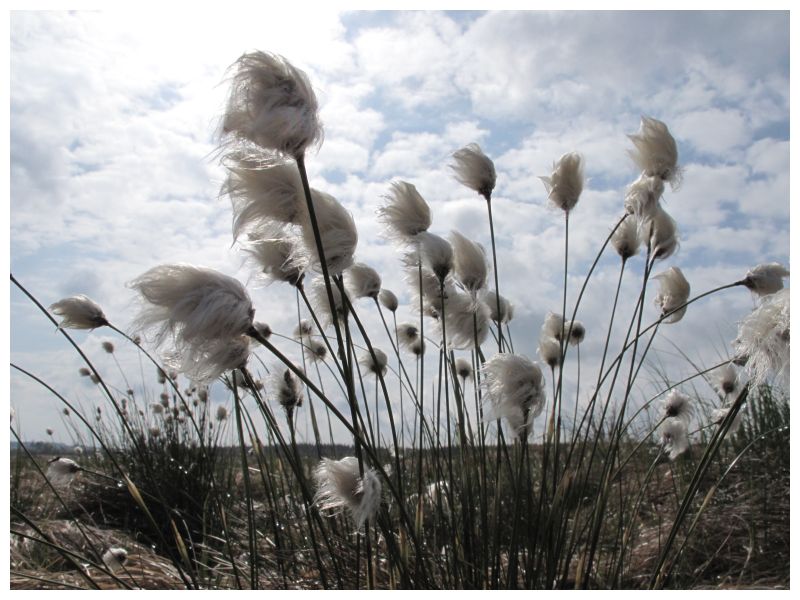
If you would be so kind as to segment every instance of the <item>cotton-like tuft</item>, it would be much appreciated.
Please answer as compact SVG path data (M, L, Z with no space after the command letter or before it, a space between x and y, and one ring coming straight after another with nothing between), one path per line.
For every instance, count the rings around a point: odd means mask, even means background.
M452 248L455 274L456 279L474 296L485 287L489 270L485 250L480 244L469 239L457 231L451 231L450 242Z
M49 462L46 473L48 480L56 487L63 487L70 484L81 470L81 467L74 461L68 458L62 457L57 457Z
M532 430L532 420L541 413L545 403L544 380L540 368L534 363L524 356L500 352L487 361L482 368L483 376L483 384L486 394L486 420L505 418L512 431L525 441Z
M328 271L331 275L337 275L352 264L358 241L358 234L353 217L335 197L312 188L311 194L322 247ZM300 227L300 239L302 243L295 244L291 262L296 267L305 270L312 268L318 272L322 271L317 245L310 217L307 213Z
M397 243L406 244L411 243L414 237L420 233L428 230L431 225L431 212L429 206L419 193L414 185L403 181L392 182L389 193L385 197L386 202L377 210L378 220L385 226L387 235Z
M109 324L100 306L84 295L75 295L61 300L52 304L49 308L56 315L62 317L62 321L58 326L59 329L67 328L78 329L93 329Z
M345 305L342 296L342 294L337 285L331 282L331 290L334 304L332 312L324 280L319 277L312 282L311 289L311 300L316 313L320 317L321 323L325 326L329 326L333 324L334 318L339 320L343 318L345 313Z
M673 313L662 322L667 323L675 323L681 320L685 314L688 307L684 306L689 298L691 286L684 276L680 268L676 267L671 267L667 270L653 277L660 282L660 289L653 302L661 309L661 316Z
M220 193L230 195L233 211L233 236L235 241L243 233L276 223L287 224L299 224L305 216L307 207L298 168L294 161L249 156L237 150L223 158L229 173Z
M448 349L472 349L483 344L489 333L489 318L490 310L485 303L479 300L475 300L468 294L462 292L452 291L444 302L436 325L442 330L441 312L443 313L447 339Z
M662 417L667 418L675 418L683 420L688 427L693 413L693 409L691 399L687 396L674 389L665 397L662 403Z
M304 344L305 348L309 351L310 358L314 361L324 361L327 355L327 347L323 342L314 338L309 338Z
M655 210L660 206L659 201L663 194L664 190L664 182L658 177L652 177L642 173L638 179L627 188L624 201L625 211L639 219L652 215Z
M514 306L508 299L499 294L499 313L498 310L498 294L493 290L487 290L484 295L483 300L490 312L490 319L495 322L506 323L510 322L513 318L514 312Z
M215 416L217 421L225 421L228 417L228 412L227 408L223 405L219 405L216 410Z
M552 336L542 333L540 336L537 352L544 363L548 365L552 369L553 369L561 365L561 348L559 340Z
M784 383L789 381L790 361L790 290L787 288L765 297L756 309L739 323L738 335L734 343L735 354L746 356L745 370L750 377L751 385L756 386L766 381L771 373Z
M473 371L471 363L467 360L463 358L457 358L455 362L455 370L459 377L465 380L473 377Z
M452 154L455 162L450 165L456 179L460 183L482 195L487 201L491 199L491 195L496 183L496 173L494 165L491 159L485 155L477 143L471 143Z
M376 348L373 348L374 356L368 351L362 355L359 361L360 365L370 373L372 373L381 377L385 375L388 361L387 356L384 352Z
M424 266L434 273L441 283L452 270L454 265L454 259L453 248L447 240L437 235L426 232L421 232L415 237L415 241L419 244L420 255Z
M300 320L293 333L293 337L301 340L306 337L312 335L314 331L314 325L310 320L304 319Z
M287 368L281 373L274 375L272 385L275 398L291 418L295 408L301 406L304 398L302 383L298 377L293 374L291 370Z
M402 323L398 325L397 332L399 343L402 348L409 349L411 345L419 339L419 329L417 325L410 323Z
M304 265L292 263L292 258L298 254L296 247L297 241L278 228L274 228L260 232L261 237L251 239L243 245L243 250L247 255L251 264L255 266L258 278L268 282L277 281L286 282L293 286L301 285L305 274Z
M346 457L339 460L323 459L316 468L314 472L314 478L317 485L317 490L314 500L322 511L332 511L336 515L346 508L359 529L366 520L374 517L380 505L381 499L381 482L373 469L365 469L362 477L359 472L358 460L354 457Z
M111 547L102 556L102 561L108 570L113 572L122 569L128 558L128 554L125 549L118 547Z
M551 311L546 316L541 329L541 336L548 336L560 340L564 331L564 320L562 316Z
M715 370L715 387L722 396L725 397L731 394L736 390L737 384L738 374L732 363L728 363Z
M563 328L563 334L568 341L569 344L575 346L583 342L586 333L584 324L576 319L572 321L565 321ZM569 338L566 338L567 334Z
M631 157L637 165L646 175L668 181L675 187L679 183L681 174L678 164L678 152L675 140L664 123L656 119L642 116L639 132L628 136L634 144L635 150L630 152Z
M776 293L784 288L783 278L790 275L789 271L779 263L768 263L758 265L749 271L744 280L744 285L759 296L765 296Z
M725 406L725 407L714 409L711 413L711 422L718 424L722 423L728 415L732 407L730 406ZM735 416L734 416L728 431L733 432L737 431L741 425L744 413L741 407Z
M385 288L382 288L379 293L378 298L381 304L388 310L393 313L397 311L399 304L397 296L390 290Z
M272 330L270 326L266 323L260 322L254 322L253 327L259 334L262 338L268 339L272 334Z
M381 278L376 270L363 263L355 263L346 270L344 275L346 285L350 295L354 298L370 298L377 299L381 289Z
M658 259L665 259L672 255L678 248L677 226L675 221L664 209L658 206L651 215L642 219L640 223L640 239L647 247L651 249L651 261Z
M281 56L259 52L253 52L241 56L235 63L230 95L221 125L222 134L238 140L246 140L261 147L298 158L322 140L322 127L319 120L317 100L306 74L292 65Z
M640 244L637 220L632 216L627 216L613 234L611 240L612 245L620 257L625 261L638 253Z
M254 312L248 293L238 280L211 269L184 264L170 264L154 267L128 285L139 293L143 301L143 307L135 322L137 328L154 332L156 344L162 346L170 337L169 365L180 370L200 383L213 379L226 370L243 364L249 351L247 342L241 338L252 327Z
M668 454L670 460L674 460L689 448L688 429L686 422L682 419L678 418L667 418L661 425L660 429L664 449Z
M554 165L553 171L550 176L539 177L544 183L549 199L554 206L566 212L571 211L577 203L582 192L584 183L583 162L581 155L575 152L570 152L562 156Z

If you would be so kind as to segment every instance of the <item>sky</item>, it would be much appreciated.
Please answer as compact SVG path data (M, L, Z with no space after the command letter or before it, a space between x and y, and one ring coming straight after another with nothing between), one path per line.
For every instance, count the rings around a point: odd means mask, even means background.
M374 214L394 179L412 182L432 207L434 233L446 235L453 229L490 247L486 202L451 177L451 153L474 141L494 160L498 175L493 201L501 293L516 306L511 327L516 351L535 359L539 331L546 312L561 310L564 265L564 217L549 205L541 179L564 152L577 151L584 155L587 184L569 223L568 306L574 303L586 272L623 209L624 190L639 174L628 153L642 114L665 121L677 142L684 174L680 188L667 190L662 203L679 224L680 250L655 268L681 267L694 294L740 279L755 264L777 261L789 267L789 12L359 12L314 11L314 15L261 9L253 13L199 11L193 14L144 11L14 12L10 18L10 271L44 305L81 292L100 304L113 324L127 330L138 308L127 282L159 263L186 262L215 268L246 283L260 320L289 335L296 323L294 291L282 284L260 287L232 239L230 200L219 193L226 174L218 161L216 130L228 92L229 67L243 52L262 50L281 54L309 75L318 98L325 136L319 151L306 159L312 186L334 195L354 215L360 235L356 259L372 265L401 300L398 321L416 320L403 279L398 251L384 236ZM692 304L682 322L660 328L635 396L640 402L652 395L661 371L674 381L690 375L696 365L710 366L730 356L737 323L757 305L748 291L737 287ZM35 306L12 286L10 304L10 361L33 372L89 412L104 402L95 386L77 374L82 361ZM601 257L577 315L588 331L580 352L583 381L577 386L574 360L565 371L571 395L583 406L592 390L619 271L620 259L609 251ZM58 399L12 369L9 394L24 439L44 439L49 426L57 442L72 443ZM111 331L74 332L75 339L116 387L155 390L152 370ZM626 267L621 290L620 322L629 318L640 283L643 258ZM377 346L391 351L372 306L357 305ZM649 284L645 322L658 317L655 282ZM699 381L692 391L717 403L712 388ZM231 401L222 388L212 394L215 404ZM103 340L118 346L113 357L101 349ZM280 342L290 357L299 356L293 344ZM488 357L496 350L491 339L483 346ZM278 362L259 352L268 367Z

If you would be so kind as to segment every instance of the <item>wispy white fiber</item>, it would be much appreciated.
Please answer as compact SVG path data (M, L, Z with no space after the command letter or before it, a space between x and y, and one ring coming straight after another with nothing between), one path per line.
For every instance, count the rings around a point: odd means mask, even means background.
M553 170L550 176L541 176L540 178L544 183L549 199L554 206L566 212L571 211L576 205L583 190L584 183L583 162L581 155L576 152L571 152L563 155L554 165Z
M667 270L654 276L653 279L658 280L660 285L659 291L655 297L654 302L661 310L661 316L673 313L662 322L667 323L675 323L681 320L685 314L688 307L683 305L688 301L691 289L689 284L679 267L672 266Z
M62 317L62 321L58 326L59 329L67 328L78 329L93 329L109 324L101 307L96 303L84 295L75 295L58 301L49 307L52 312L56 315Z
M486 409L485 416L487 420L505 418L511 429L524 441L532 430L532 420L542 412L545 401L544 380L540 368L526 357L508 353L498 353L486 362L483 367L483 384L486 394Z
M351 456L339 460L323 459L316 468L314 472L314 478L317 485L317 490L314 501L322 511L332 511L335 515L346 509L359 529L366 520L374 517L380 505L381 499L381 483L375 471L367 468L362 477L359 472L358 460Z
M456 179L460 183L482 195L487 201L491 199L491 195L496 183L496 173L494 165L491 159L485 155L477 143L471 143L453 153L454 163L450 165Z

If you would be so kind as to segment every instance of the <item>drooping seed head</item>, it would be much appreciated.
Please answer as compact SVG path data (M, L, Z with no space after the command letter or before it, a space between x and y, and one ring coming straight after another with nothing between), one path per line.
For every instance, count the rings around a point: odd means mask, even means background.
M639 219L652 215L655 210L660 206L659 201L663 194L664 190L664 183L662 179L658 177L652 177L642 173L638 179L627 188L624 200L624 206L627 213L634 216Z
M664 420L660 429L665 452L667 452L670 460L674 460L686 451L689 447L688 428L686 422L679 418L671 417Z
M371 519L378 510L381 500L381 482L373 469L365 469L362 477L359 471L358 460L354 457L346 457L340 460L323 459L316 468L314 472L314 478L317 485L317 490L314 501L322 511L332 511L336 515L346 508L359 529L367 519Z
M122 569L128 558L128 553L124 548L116 547L111 547L102 556L102 560L105 566L112 572Z
M105 316L100 306L84 295L75 295L61 300L52 304L49 308L56 315L62 317L62 320L58 327L60 329L66 328L79 329L94 329L98 327L108 325L108 321Z
M665 397L662 403L662 416L666 418L675 418L683 420L688 427L690 421L693 413L693 406L690 398L674 389Z
M690 292L690 285L679 267L671 267L667 270L653 277L660 282L660 289L654 300L655 305L660 307L662 316L669 314L663 323L676 323L682 319L688 307L684 306L689 298Z
M776 293L784 288L783 278L790 275L789 271L779 263L765 263L752 268L747 274L744 280L744 285L756 294L761 297Z
M637 219L629 215L616 230L612 236L611 243L620 257L625 261L639 253L640 242Z
M663 208L657 206L651 215L644 217L639 224L640 239L651 251L651 260L668 258L678 249L677 224Z
M294 262L292 258L300 252L297 248L297 239L287 235L283 229L274 227L263 229L257 233L258 237L253 237L243 244L242 248L251 265L255 267L257 278L269 282L275 281L284 282L296 287L302 283L305 273L304 265Z
M374 355L369 352L364 353L359 360L360 365L369 372L380 377L384 376L387 370L388 359L385 353L377 348L373 348Z
M381 304L388 310L393 313L397 311L399 304L397 296L390 290L386 288L382 288L379 293L378 298Z
M62 457L56 457L49 462L46 473L48 480L56 487L68 486L75 478L77 474L81 471L81 467L74 461L68 458Z
M318 190L312 189L311 194L320 238L327 268L330 274L339 275L352 264L358 241L358 234L354 219L348 210L334 197ZM294 247L294 253L291 258L291 264L304 270L313 269L318 272L323 272L310 214L307 213L301 224L299 242Z
M345 272L345 281L350 295L354 298L370 298L377 299L381 289L381 278L376 270L363 263L354 263Z
M492 290L487 290L484 296L484 302L487 306L490 312L490 317L493 322L499 322L504 324L509 322L513 319L514 313L514 305L508 299L501 295L497 295L496 291Z
M471 363L467 360L463 358L457 358L455 362L455 369L458 376L465 380L473 377L473 371Z
M219 405L216 410L215 416L217 421L225 421L228 417L228 413L227 408L223 405Z

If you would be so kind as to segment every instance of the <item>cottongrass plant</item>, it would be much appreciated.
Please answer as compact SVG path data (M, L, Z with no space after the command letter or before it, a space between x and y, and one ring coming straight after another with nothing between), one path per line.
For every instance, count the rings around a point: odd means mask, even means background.
M690 285L676 264L652 271L679 250L678 225L661 205L667 183L674 192L681 178L677 143L663 122L643 116L630 153L639 174L620 196L620 213L583 279L568 273L570 215L581 210L585 163L578 151L566 152L543 179L545 200L564 216L564 284L538 331L538 364L513 349L511 326L515 306L500 291L492 201L499 175L494 163L476 143L454 151L450 166L456 181L487 201L492 263L482 245L453 230L447 238L432 232L433 212L413 182L390 181L376 216L397 253L408 290L383 289L381 273L356 259L359 237L354 217L332 194L309 187L305 160L323 138L316 97L307 75L280 56L253 51L233 64L230 96L221 120L219 157L228 174L220 194L231 198L233 238L260 280L287 286L295 298L296 324L283 333L255 320L256 309L245 285L229 275L191 264L157 265L130 283L142 304L128 334L110 323L99 305L80 295L50 305L60 324L28 294L85 361L79 374L94 381L103 404L78 407L29 371L14 367L50 390L68 412L64 421L79 447L98 451L79 460L57 457L38 473L75 521L102 514L109 525L127 523L167 558L175 580L185 587L462 588L490 589L662 587L676 585L694 532L713 495L742 454L784 429L783 420L760 418L763 383L788 374L789 332L789 270L774 262L757 266L738 280L692 297ZM678 328L694 302L736 287L746 287L759 297L755 311L741 320L734 356L642 399L641 374L664 322ZM157 368L155 390L129 383L126 373L112 374L92 363L67 330L107 327ZM605 252L620 257L619 281L605 326L596 315L581 314L583 295ZM81 549L86 558L128 587L138 585L120 542ZM657 550L648 560L644 579L631 566L648 550L649 498L671 481L657 528ZM603 354L586 402L581 394L580 351L587 342L600 340ZM641 282L629 315L618 304L623 275L632 271ZM696 401L691 386L706 377L717 401ZM100 346L116 361L121 347L114 339ZM13 518L37 526L15 500ZM644 317L650 295L660 311L653 321ZM710 476L718 478L701 503L697 493ZM73 507L58 491L83 494ZM375 311L380 327L371 332L367 311ZM625 334L620 346L612 344L614 325ZM583 283L576 295L567 286L574 280ZM66 556L81 554L52 543Z

